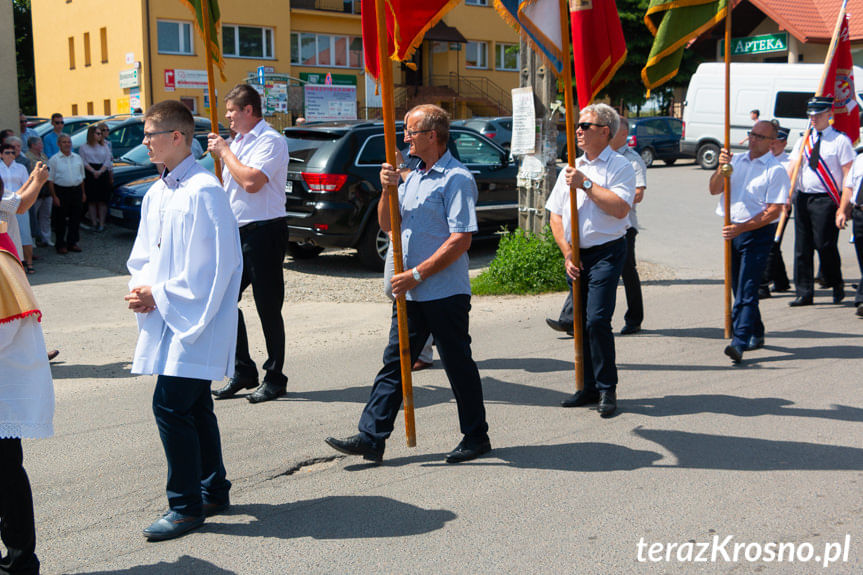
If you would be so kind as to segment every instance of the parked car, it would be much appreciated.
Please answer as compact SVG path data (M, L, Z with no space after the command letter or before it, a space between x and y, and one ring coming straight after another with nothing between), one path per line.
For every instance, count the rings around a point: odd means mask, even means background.
M62 132L70 135L82 129L87 127L91 124L102 120L106 117L103 115L90 115L86 116L72 116L64 117L64 126ZM53 126L50 119L41 123L34 127L35 132L39 137L43 137L53 130Z
M103 121L108 125L109 130L108 139L111 143L113 156L115 160L120 158L133 148L141 144L143 139L144 125L143 115L132 115L128 116L116 116L107 118ZM195 117L195 133L209 132L211 124L209 118ZM80 130L72 135L73 151L77 149L86 142L86 130ZM219 124L220 133L227 133L224 127Z
M474 117L464 120L453 121L453 125L469 127L479 132L503 148L509 150L511 146L513 121L512 116L507 116L503 117Z
M671 117L650 117L648 118L630 119L630 125L627 145L639 153L646 166L650 167L656 159L662 159L666 165L672 165L680 158L692 158L693 154L681 152L680 143L684 133L684 124L681 120Z
M295 258L316 257L325 247L349 247L357 249L360 259L368 268L382 270L390 239L378 226L377 206L381 191L379 179L380 166L385 160L383 125L379 122L354 121L350 122L329 122L285 129L290 155L286 202L290 235L289 252ZM503 227L514 228L517 224L518 194L516 184L517 167L509 161L509 153L473 129L453 125L450 130L449 149L475 176L479 192L477 209L478 237L491 237ZM399 122L396 129L397 142L403 147L403 124Z
M108 212L109 220L127 229L137 230L140 221L141 207L145 194L159 177L154 165L149 163L149 173L143 175L139 172L139 176L131 180L127 179L125 183L117 185L117 175L115 172L115 186ZM207 170L214 172L214 160L208 152L196 161Z

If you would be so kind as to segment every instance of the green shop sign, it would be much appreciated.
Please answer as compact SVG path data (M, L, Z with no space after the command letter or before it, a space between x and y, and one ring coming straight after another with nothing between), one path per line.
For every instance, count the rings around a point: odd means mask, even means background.
M731 55L747 55L787 51L787 32L781 32L781 33L762 35L750 37L734 38L731 41ZM720 42L720 53L724 53L724 40Z

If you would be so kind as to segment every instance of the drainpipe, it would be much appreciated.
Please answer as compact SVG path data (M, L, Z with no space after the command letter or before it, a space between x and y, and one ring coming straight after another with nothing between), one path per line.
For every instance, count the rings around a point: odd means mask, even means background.
M152 106L154 103L152 64L151 32L150 19L150 0L144 0L145 10L145 24L147 59L148 96L148 107Z

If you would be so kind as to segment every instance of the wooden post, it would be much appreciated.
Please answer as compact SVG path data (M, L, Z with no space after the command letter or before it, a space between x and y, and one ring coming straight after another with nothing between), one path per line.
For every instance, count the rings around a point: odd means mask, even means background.
M570 167L574 167L576 154L576 148L575 125L577 120L572 91L572 64L570 52L570 42L565 41L569 36L569 25L568 0L559 0L561 35L563 47L563 68L562 79L564 90L566 112L567 158ZM576 391L584 390L583 351L583 332L581 292L581 277L572 282L575 387ZM579 221L577 203L577 189L570 189L571 229L571 246L573 262L576 266L580 266L580 254Z
M208 80L208 92L210 103L210 110L211 132L219 134L217 103L215 91L213 65L211 54L210 17L209 2L202 0L201 4L202 16L203 32L205 47L205 55ZM218 157L213 156L215 173L220 182L222 182L222 175L221 162Z
M731 34L731 19L733 3L729 1L726 5L724 60L725 64L725 109L724 146L726 150L730 150L731 146L730 139L730 56ZM731 258L732 254L731 245L731 240L726 240L724 244L724 294L725 310L724 335L726 339L731 338L732 334L732 313ZM730 180L732 169L730 164L725 164L721 171L724 177L724 225L728 226L731 222L730 215Z
M387 52L387 33L384 0L375 0L378 32L378 57L380 74L386 157L388 163L396 167L396 152L395 120L393 90L392 64ZM404 412L407 447L416 447L416 439L412 382L412 366L408 333L405 296L401 295L396 301ZM403 272L403 257L402 253L400 215L397 187L393 186L388 189L392 248L395 275Z

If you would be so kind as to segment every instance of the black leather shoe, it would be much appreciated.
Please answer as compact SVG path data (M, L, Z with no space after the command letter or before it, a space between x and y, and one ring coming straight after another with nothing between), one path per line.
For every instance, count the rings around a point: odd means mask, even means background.
M482 455L491 451L491 445L488 436L481 440L471 440L464 438L455 449L447 454L445 460L448 463L458 463L472 460Z
M764 337L759 337L752 335L749 340L746 349L748 351L760 349L764 347L765 342Z
M617 405L616 400L616 391L601 392L599 394L599 403L597 410L601 417L609 417L615 413Z
M739 364L742 360L743 355L743 351L737 346L733 345L727 345L724 351L725 355L731 358L732 362L735 364Z
M810 297L798 297L787 304L792 307L807 306L813 304L813 299Z
M771 293L768 287L760 287L758 292L759 298L760 299L766 299L771 297Z
M577 392L560 402L562 407L576 407L598 403L599 399L599 394L594 391L589 391L581 390Z
M251 379L231 378L225 386L216 390L211 391L212 395L217 399L227 399L235 396L236 393L244 389L253 389L258 387L258 381Z
M846 294L845 292L844 285L840 285L833 288L833 304L837 304L841 303L844 299Z
M215 515L219 515L225 513L229 508L231 504L227 503L203 503L203 510L205 517L211 517Z
M790 284L784 284L777 286L774 282L774 287L772 291L772 292L777 293L782 293L786 292L790 290Z
M265 381L260 387L246 397L247 400L252 404L274 400L286 394L286 386L279 386Z
M550 318L546 318L546 322L549 327L556 331L560 332L564 332L569 335L573 335L573 328L572 324L565 324L559 321Z
M329 436L325 441L328 445L340 452L350 455L354 455L363 456L364 459L379 463L382 461L384 448L377 449L367 442L358 434L344 439L337 439Z
M170 511L142 531L149 541L162 541L175 538L201 526L205 519L204 515L198 516L187 516L174 511Z
M626 324L620 331L620 335L628 335L637 333L641 331L641 326L634 324Z
M857 307L856 312L855 312L858 317L863 317L863 305L861 305Z

